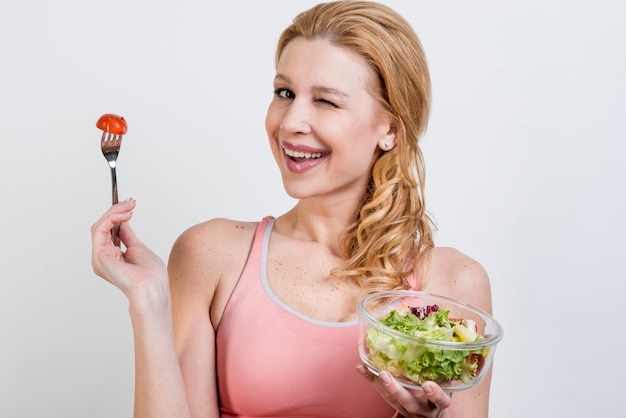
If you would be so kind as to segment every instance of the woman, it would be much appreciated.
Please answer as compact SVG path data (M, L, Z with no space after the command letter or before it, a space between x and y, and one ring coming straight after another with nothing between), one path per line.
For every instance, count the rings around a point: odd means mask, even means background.
M183 417L485 417L488 413L489 377L474 389L456 394L454 401L437 385L428 381L420 392L407 391L386 372L375 378L359 362L356 346L356 303L364 294L385 289L414 288L461 299L490 311L491 301L488 278L481 265L453 249L435 248L424 204L424 168L418 141L426 128L430 99L430 82L424 54L415 33L404 19L385 6L370 2L342 1L319 5L298 16L279 38L273 99L267 111L266 132L286 190L298 203L283 215L253 224L218 218L189 228L174 244L167 268L135 235L129 223L136 203L131 199L110 208L92 228L94 271L121 289L129 299L136 357L135 417ZM120 223L120 237L126 248L124 253L110 241L110 229Z

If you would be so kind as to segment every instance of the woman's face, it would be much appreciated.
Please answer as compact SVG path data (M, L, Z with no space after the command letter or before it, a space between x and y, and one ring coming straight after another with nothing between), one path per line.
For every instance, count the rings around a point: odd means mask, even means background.
M287 45L280 58L274 83L275 94L266 115L266 129L274 157L280 169L285 189L290 196L297 199L334 195L341 199L362 196L369 178L372 165L378 154L377 148L387 142L394 144L395 137L390 121L366 87L373 89L373 73L361 57L344 48L337 47L324 40L307 40L303 38L296 38Z

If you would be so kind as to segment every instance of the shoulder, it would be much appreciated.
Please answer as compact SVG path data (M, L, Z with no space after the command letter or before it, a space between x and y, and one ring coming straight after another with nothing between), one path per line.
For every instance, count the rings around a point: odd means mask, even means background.
M447 247L434 247L432 254L431 267L425 290L464 301L481 308L490 313L492 310L490 280L485 268L477 261L469 256L453 248Z
M220 218L216 218L193 226L184 231L176 240L171 251L168 266L172 280L177 277L198 278L217 280L245 262L258 223L238 221Z
M171 252L176 255L195 256L200 254L204 257L212 257L217 253L222 255L247 244L250 243L258 224L254 222L245 222L220 218L216 218L193 226L184 231L177 239L174 244Z
M192 226L183 232L180 236L178 240L192 238L200 238L204 239L223 234L227 236L234 234L245 233L245 231L255 230L259 222L249 222L220 218L215 218Z
M184 231L174 243L169 257L168 268L174 320L179 330L187 322L180 318L203 318L208 308L214 328L216 328L227 301L245 265L258 223L237 221L225 219L214 219L193 226Z

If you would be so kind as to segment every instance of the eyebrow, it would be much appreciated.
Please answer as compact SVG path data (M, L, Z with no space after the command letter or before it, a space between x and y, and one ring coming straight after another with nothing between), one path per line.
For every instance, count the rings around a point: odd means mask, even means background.
M340 97L348 98L350 95L344 91L334 88L323 86L313 86L311 90L315 93L322 93L331 94ZM275 81L281 81L291 85L291 81L289 77L279 74L275 75Z

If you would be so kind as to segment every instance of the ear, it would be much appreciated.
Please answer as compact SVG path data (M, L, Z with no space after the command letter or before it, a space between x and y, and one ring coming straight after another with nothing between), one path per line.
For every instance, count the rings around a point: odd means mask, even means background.
M396 144L396 126L393 124L389 124L387 132L384 134L383 138L380 139L378 143L379 148L384 151L388 151L394 148Z

